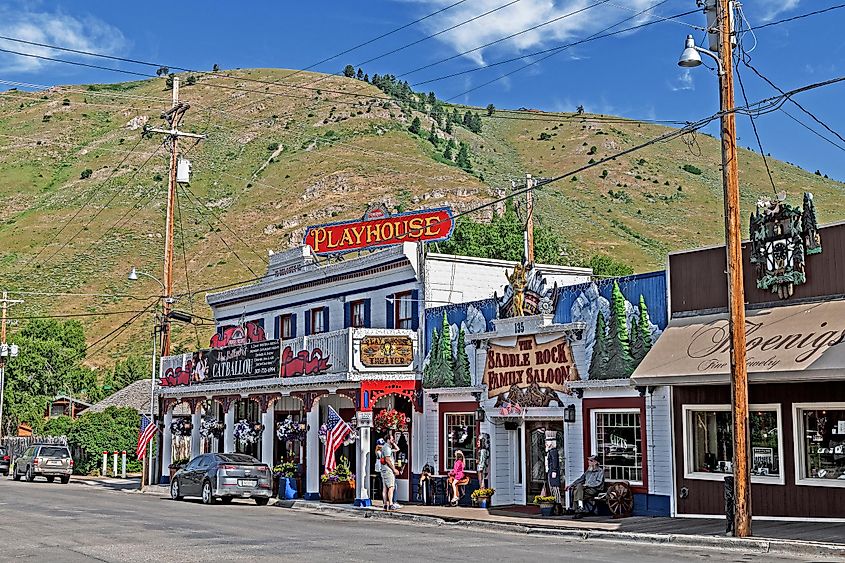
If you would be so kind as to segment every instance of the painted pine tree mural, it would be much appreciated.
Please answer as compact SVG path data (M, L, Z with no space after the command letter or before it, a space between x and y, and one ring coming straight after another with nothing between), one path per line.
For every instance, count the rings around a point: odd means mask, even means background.
M589 370L589 375L590 379L602 379L605 372L608 359L608 339L604 314L599 310L597 314L594 345L592 351L592 358Z
M625 310L625 301L617 282L614 282L610 305L610 314L608 332L608 358L605 373L599 378L606 379L616 379L629 377L633 370L634 363L631 357L629 334L627 328L627 318Z
M462 327L458 333L456 357L455 361L454 380L456 386L462 387L466 387L471 385L470 363L466 352L465 337L465 332Z

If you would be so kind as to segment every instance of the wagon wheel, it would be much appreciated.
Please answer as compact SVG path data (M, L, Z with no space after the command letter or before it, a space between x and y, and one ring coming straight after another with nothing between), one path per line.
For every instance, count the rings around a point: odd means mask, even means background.
M633 497L629 488L623 483L613 483L608 489L606 499L607 505L614 518L621 518L631 515L633 508Z

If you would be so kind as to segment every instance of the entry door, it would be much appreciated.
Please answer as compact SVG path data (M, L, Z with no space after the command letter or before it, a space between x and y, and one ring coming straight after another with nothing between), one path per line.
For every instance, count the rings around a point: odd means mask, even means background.
M546 430L554 430L557 435L557 444L561 470L565 467L562 421L533 421L526 423L526 478L527 482L526 503L532 502L535 495L540 495L547 482L545 442ZM561 474L562 483L565 477ZM547 494L551 493L547 490Z

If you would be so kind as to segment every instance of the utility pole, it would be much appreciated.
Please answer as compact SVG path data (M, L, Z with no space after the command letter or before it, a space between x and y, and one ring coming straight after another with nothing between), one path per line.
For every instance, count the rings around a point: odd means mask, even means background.
M185 113L190 108L189 104L179 101L179 77L173 77L172 96L172 107L166 112L162 113L161 117L167 121L170 129L145 128L145 132L152 132L166 135L170 146L170 164L166 214L163 278L164 289L163 304L163 318L161 330L161 356L169 355L170 349L171 331L169 317L173 303L173 263L174 241L174 213L176 202L178 151L178 141L180 137L203 139L205 135L182 132L178 128Z
M2 296L2 319L0 327L0 439L3 435L3 408L5 381L5 365L8 357L13 357L17 355L17 346L13 345L10 348L7 344L6 335L7 311L7 306L17 304L23 303L23 300L17 300L9 299L7 291L3 291Z
M533 210L533 188L537 185L531 174L526 174L526 201L527 205L526 238L525 248L526 261L529 265L535 261L534 245Z
M752 535L751 522L751 501L749 451L748 377L746 359L746 332L740 204L736 142L736 123L734 109L733 61L732 57L733 35L732 0L718 0L719 53L722 65L720 80L722 159L727 259L731 378L731 390L733 433L733 463L735 503L734 518L734 535L738 537L748 537Z

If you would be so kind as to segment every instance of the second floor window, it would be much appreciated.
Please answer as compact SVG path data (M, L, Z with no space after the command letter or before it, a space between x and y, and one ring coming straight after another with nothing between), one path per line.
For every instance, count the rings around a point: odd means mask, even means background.
M325 315L325 308L322 307L313 309L310 312L311 317L310 318L310 334L319 334L327 331Z
M395 293L394 300L394 308L395 320L394 327L398 329L413 329L413 305L412 292Z
M280 321L279 327L280 331L279 338L284 340L294 338L295 334L295 330L294 319L292 314L286 314L281 316Z
M366 327L365 300L358 300L350 303L350 322L352 327L359 328Z

